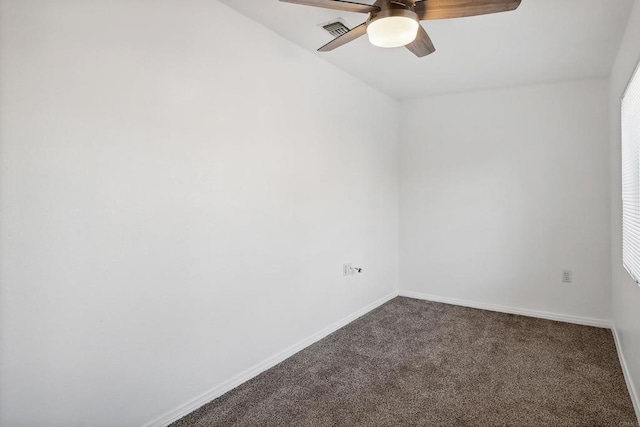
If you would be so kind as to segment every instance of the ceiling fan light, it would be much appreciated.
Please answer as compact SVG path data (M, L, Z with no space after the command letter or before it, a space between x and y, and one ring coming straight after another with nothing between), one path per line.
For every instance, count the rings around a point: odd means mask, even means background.
M404 46L414 41L417 35L419 24L417 20L411 17L405 16L387 16L371 21L367 27L367 32L370 43L378 47L389 48Z

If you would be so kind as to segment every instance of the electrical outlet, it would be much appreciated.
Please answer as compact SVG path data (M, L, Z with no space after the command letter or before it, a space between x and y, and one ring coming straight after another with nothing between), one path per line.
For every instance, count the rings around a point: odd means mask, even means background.
M351 263L344 263L343 266L343 276L353 275L354 273L354 271Z
M563 270L562 273L562 282L567 283L571 283L572 281L572 272L569 270Z

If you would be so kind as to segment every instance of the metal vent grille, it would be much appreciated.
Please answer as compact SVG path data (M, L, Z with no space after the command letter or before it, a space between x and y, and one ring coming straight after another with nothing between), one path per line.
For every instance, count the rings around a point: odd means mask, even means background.
M322 29L323 28L333 36L338 37L342 35L348 33L349 29L343 22L339 21L335 21L322 25Z

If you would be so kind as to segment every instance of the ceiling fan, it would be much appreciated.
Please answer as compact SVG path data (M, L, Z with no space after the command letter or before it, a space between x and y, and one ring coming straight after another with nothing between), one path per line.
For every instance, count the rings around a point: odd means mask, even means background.
M434 52L435 48L430 38L419 22L425 20L442 19L464 17L502 12L514 10L520 5L521 0L378 0L372 5L342 0L279 0L285 2L351 12L370 13L367 21L339 36L317 50L323 52L332 50L354 40L367 33L369 40L373 45L387 48L404 46L418 57L423 57Z

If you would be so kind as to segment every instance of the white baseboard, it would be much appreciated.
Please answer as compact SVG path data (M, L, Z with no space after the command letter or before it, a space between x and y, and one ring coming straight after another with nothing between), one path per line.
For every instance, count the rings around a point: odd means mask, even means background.
M399 296L431 301L492 311L526 316L558 321L576 324L606 328L611 328L611 321L602 319L582 317L520 308L491 304L470 301L453 298L444 297L410 291L404 291L400 290Z
M638 425L640 425L640 396L637 391L634 384L631 376L623 353L621 344L617 330L614 323L612 330L615 343L622 369L623 373L627 386L634 408L638 421Z
M168 425L216 398L224 394L268 369L269 369L305 348L343 327L358 318L398 296L398 292L393 292L353 313L325 328L246 370L229 380L171 411L164 414L150 422L144 425L144 427L163 427Z

